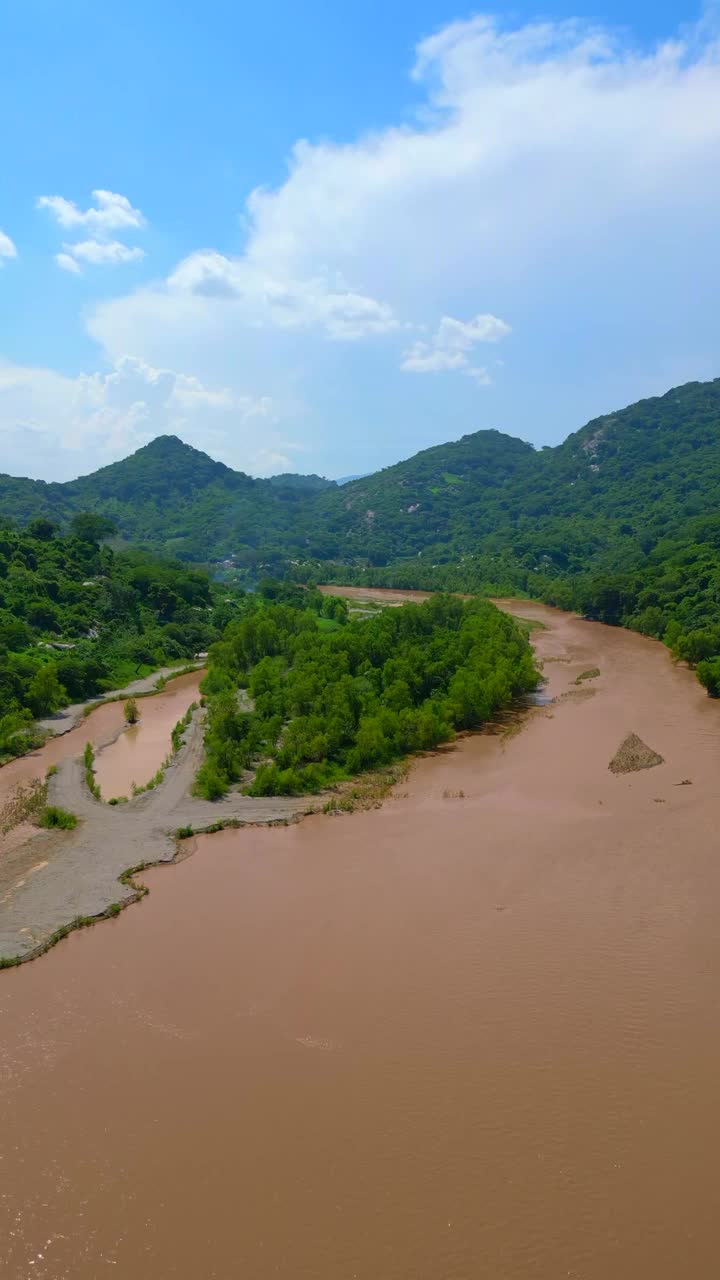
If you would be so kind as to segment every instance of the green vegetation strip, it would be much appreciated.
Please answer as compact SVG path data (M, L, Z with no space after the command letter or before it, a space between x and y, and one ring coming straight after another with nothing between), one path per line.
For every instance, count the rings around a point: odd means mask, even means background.
M90 742L87 742L83 754L83 760L85 771L85 781L89 791L98 800L102 799L100 789L96 781L94 768L95 754L93 746Z

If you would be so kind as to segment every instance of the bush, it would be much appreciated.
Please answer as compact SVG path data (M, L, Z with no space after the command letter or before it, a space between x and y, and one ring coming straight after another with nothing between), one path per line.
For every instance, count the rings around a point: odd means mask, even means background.
M697 666L697 674L700 681L707 691L711 698L720 698L720 657L716 657L710 660L700 661Z
M70 830L74 829L78 824L78 819L76 815L58 806L46 806L42 811L38 819L38 825L44 828Z
M193 790L196 795L211 801L218 799L225 795L228 787L221 773L212 761L208 760L200 768L197 773Z
M140 717L140 713L135 698L131 697L125 703L124 707L125 717L128 724L133 725L139 721Z
M95 779L94 770L94 749L91 743L87 742L84 749L83 758L86 785L91 793L96 799L100 799L100 789Z

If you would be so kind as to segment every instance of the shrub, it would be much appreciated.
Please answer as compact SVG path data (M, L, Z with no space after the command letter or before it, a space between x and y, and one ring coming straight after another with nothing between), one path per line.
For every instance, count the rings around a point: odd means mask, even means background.
M720 658L716 657L709 660L700 661L697 666L697 674L700 681L707 691L711 698L720 698Z
M85 770L85 778L86 784L90 792L96 799L100 799L100 789L95 779L94 770L94 750L92 745L89 741L84 748L83 759Z
M196 795L211 801L221 798L226 792L228 788L222 775L212 761L208 760L200 767L197 773L193 790Z
M41 813L38 819L38 825L44 828L70 830L74 829L78 823L78 819L76 815L58 806L46 806Z
M140 717L139 709L135 698L131 697L125 703L124 710L127 723L133 725L139 721Z

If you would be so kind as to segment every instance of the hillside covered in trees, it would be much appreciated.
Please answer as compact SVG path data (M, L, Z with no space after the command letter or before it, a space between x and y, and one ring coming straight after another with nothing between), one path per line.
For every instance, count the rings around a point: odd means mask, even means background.
M298 509L306 507L313 496L334 484L320 477L287 475L261 481L232 469L171 436L161 436L126 459L68 483L50 483L0 475L0 514L22 524L42 515L67 528L74 514L91 511L111 518L119 534L128 541L190 561L197 562L245 551L247 563L252 566L257 559L256 550L270 537L274 545L302 545L292 535Z
M208 576L173 561L158 560L137 552L115 553L101 541L108 528L103 518L78 514L66 536L59 536L56 527L41 516L21 531L6 521L0 526L0 759L20 753L33 743L32 719L50 715L68 703L85 700L146 674L166 663L191 657L215 639L230 615L230 606L215 600Z
M559 446L540 450L496 431L482 431L425 451L374 474L340 486L316 476L282 476L257 481L170 437L160 437L124 461L63 485L0 476L0 513L22 524L41 514L65 526L77 511L94 511L111 518L124 538L195 561L234 558L240 566L296 557L375 567L419 556L446 563L473 555L493 578L507 571L583 572L595 563L626 564L628 555L647 554L661 539L683 534L693 519L713 515L720 480L720 381L693 383L589 423Z

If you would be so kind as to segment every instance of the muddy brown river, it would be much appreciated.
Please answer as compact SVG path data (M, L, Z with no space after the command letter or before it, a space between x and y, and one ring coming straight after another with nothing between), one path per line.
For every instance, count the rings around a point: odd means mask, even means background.
M523 602L516 611L546 621L536 643L558 702L532 712L520 733L468 736L455 748L421 760L381 809L345 817L316 816L290 827L227 832L198 840L194 857L145 875L151 895L113 921L73 935L42 959L0 975L0 1273L5 1277L230 1280L675 1280L716 1275L720 1183L720 901L719 706L654 642ZM630 730L666 759L657 769L614 777L607 763ZM596 665L600 678L575 685L576 676Z
M131 795L133 782L142 787L156 774L170 751L172 729L193 703L199 700L199 684L205 674L205 670L187 673L170 682L164 691L150 698L137 701L139 722L127 729L111 744L97 754L95 762L95 778L104 799Z

